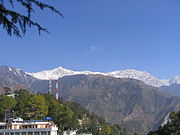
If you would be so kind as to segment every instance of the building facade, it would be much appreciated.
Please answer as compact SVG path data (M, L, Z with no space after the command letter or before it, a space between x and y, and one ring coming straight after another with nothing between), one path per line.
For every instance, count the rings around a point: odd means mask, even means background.
M0 123L0 135L57 135L58 127L52 122L43 121L39 120L30 120L24 121L20 118L16 119L12 119L10 120L6 123Z

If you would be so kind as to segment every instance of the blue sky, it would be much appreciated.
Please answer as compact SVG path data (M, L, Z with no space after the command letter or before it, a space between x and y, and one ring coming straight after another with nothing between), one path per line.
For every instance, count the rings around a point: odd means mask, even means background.
M11 37L7 36L6 32L0 26L0 65L7 65L23 69L24 71L31 72L35 72L47 69L51 69L60 66L74 70L86 70L106 72L110 71L128 69L134 69L146 71L160 78L168 78L175 75L180 75L180 1L178 0L56 0L52 0L51 4L57 7L64 14L64 19L50 12L46 11L41 14L37 12L38 13L32 17L49 30L50 34L43 33L39 36L37 31L33 28L28 30L25 36L21 39L13 36Z

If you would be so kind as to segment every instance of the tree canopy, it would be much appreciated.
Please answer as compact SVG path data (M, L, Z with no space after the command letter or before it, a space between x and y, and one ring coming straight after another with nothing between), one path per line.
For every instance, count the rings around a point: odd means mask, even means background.
M36 27L39 33L42 31L48 32L46 28L43 27L37 22L32 19L32 14L34 14L36 9L37 8L38 8L43 11L46 9L48 9L57 14L63 17L63 16L56 8L45 3L40 1L41 0L0 0L0 26L6 31L9 36L14 35L18 37L22 37L26 32L27 27L32 27L32 26ZM24 11L20 12L16 9L20 8L20 7L24 9Z
M159 128L158 130L149 132L149 134L147 135L180 135L180 112L172 112L170 115L170 121L165 125Z
M110 125L104 120L93 113L91 113L84 108L82 107L78 104L68 101L63 101L63 99L60 103L56 101L52 94L33 94L28 92L28 91L21 89L21 90L15 92L15 98L11 97L8 96L11 94L1 95L0 96L0 121L7 120L8 118L15 117L20 117L26 120L30 120L33 119L37 120L41 120L47 117L51 117L53 122L57 124L59 128L60 133L62 133L62 131L67 130L75 129L79 131L79 133L91 133L97 135L128 135L125 130L118 125ZM6 116L6 120L4 116Z
M0 119L2 120L6 117L5 114L6 116L8 111L9 112L13 110L17 103L15 99L11 97L1 95L0 98Z

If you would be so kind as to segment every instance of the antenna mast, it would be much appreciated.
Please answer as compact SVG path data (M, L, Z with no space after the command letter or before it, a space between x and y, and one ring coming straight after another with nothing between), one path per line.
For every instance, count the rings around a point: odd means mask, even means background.
M49 94L52 94L52 80L50 78L49 83Z
M56 98L57 102L59 98L58 92L59 94L59 82L60 81L56 80Z

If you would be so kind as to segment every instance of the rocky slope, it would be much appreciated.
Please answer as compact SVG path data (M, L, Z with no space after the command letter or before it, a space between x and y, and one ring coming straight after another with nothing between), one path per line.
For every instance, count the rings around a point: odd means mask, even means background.
M27 74L23 71L19 69L17 69L7 66L1 66L0 69L0 88L2 93L2 88L5 87L11 87L9 88L16 90L14 89L25 88L30 88L33 83L39 79L35 78L34 77Z
M169 86L165 86L159 87L166 92L167 92L172 95L175 96L180 96L180 84L177 84L175 83Z
M3 86L8 85L12 86L21 84L25 85L24 84L29 86L30 85L35 81L38 80L32 76L27 74L23 71L19 69L17 69L7 66L1 66L0 69L0 74L1 80L0 85Z
M63 99L73 101L80 104L90 111L95 113L102 117L107 121L113 124L120 124L124 126L130 132L136 132L146 134L150 130L157 129L163 122L168 113L172 111L176 111L180 109L180 98L176 97L172 97L166 93L157 88L147 85L140 81L133 79L126 78L126 79L110 77L111 76L95 75L74 75L72 76L66 76L59 79L60 86L60 90L59 94ZM48 81L38 81L34 87L38 86L38 89L43 92L48 90ZM53 81L53 90L55 90L55 81Z
M164 121L164 117L170 112L174 110L180 110L180 98L175 98L171 97L165 93L158 89L147 85L137 80L131 79L123 79L106 76L96 75L77 75L75 76L71 76L60 79L61 87L61 95L64 99L74 101L82 105L87 109L92 112L94 112L108 121L114 124L121 124L131 132L137 132L145 134L150 130L157 128Z

